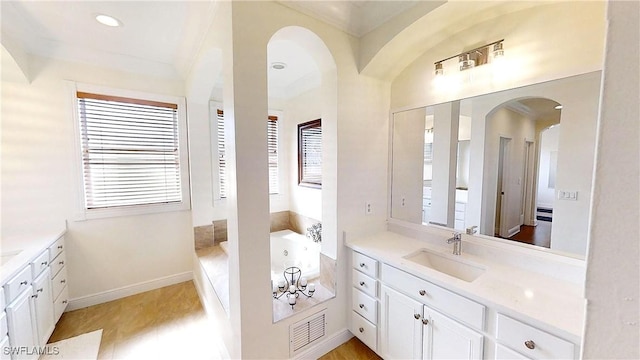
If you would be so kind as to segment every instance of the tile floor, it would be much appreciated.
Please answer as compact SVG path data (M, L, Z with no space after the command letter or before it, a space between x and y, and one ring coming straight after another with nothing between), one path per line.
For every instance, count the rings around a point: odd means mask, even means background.
M64 313L57 325L49 341L51 343L99 329L104 329L97 359L221 359L220 353L215 345L217 339L216 330L208 319L201 305L194 284L190 281L139 294L114 301Z
M139 294L102 304L64 313L58 323L49 341L51 343L100 329L104 329L97 359L198 359L215 360L222 359L220 348L220 338L217 334L215 327L207 317L201 305L193 282L189 281ZM376 360L381 359L357 339L354 338L323 356L321 360Z

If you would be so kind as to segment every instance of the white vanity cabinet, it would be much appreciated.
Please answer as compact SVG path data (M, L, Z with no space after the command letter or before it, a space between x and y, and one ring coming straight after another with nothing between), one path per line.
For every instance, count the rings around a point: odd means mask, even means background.
M378 301L377 299L378 293L378 262L367 256L357 252L352 252L352 259L353 268L352 273L352 302L351 331L357 337L366 345L376 352L377 348Z
M389 359L483 359L483 335L462 324L450 317L424 304L429 301L413 299L411 296L392 289L391 285L396 288L406 286L411 281L416 281L415 286L421 289L415 292L425 299L430 296L417 278L413 279L412 275L405 273L399 275L409 277L405 279L392 276L395 282L387 282L385 276L389 268L383 264L383 282L381 294L380 339L380 356ZM459 295L451 294L449 299L439 297L440 303L449 300L455 303ZM457 317L465 317L465 310L461 310ZM481 304L480 315L484 316L484 310Z
M24 347L28 349L32 349L38 345L37 337L36 333L34 320L35 318L32 293L32 286L29 285L7 305L6 311L8 323L9 343L12 349L17 349L20 347ZM37 359L37 354L25 352L21 352L12 356L13 359ZM2 351L5 352L5 347Z
M37 359L39 351L45 346L55 327L57 321L64 308L56 305L56 297L67 302L66 296L66 272L64 261L64 237L60 236L55 242L41 242L42 246L33 246L28 250L23 250L24 257L10 266L2 269L8 273L9 279L3 278L3 285L0 291L1 302L3 311L0 316L0 344L1 354L0 359ZM53 280L58 280L58 284L54 283Z
M54 317L54 305L52 295L50 272L48 266L34 281L32 286L34 302L35 327L38 343L41 346L45 345L53 332L55 326Z
M496 359L514 359L513 352L519 354L514 358L529 359L574 359L577 352L576 345L571 342L546 332L502 314L497 314L497 333L496 337L497 343ZM499 349L500 346L512 349L514 351L508 351L503 348Z

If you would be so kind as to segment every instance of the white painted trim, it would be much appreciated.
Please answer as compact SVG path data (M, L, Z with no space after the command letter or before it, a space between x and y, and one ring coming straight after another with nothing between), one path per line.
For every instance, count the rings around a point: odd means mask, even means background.
M293 359L317 359L351 339L353 335L349 330L345 328L329 337L323 341L313 346L301 353L296 355Z
M66 312L108 302L144 292L164 287L191 280L193 279L193 272L191 271L181 273L134 284L114 289L99 293L84 296L70 300Z
M508 230L508 236L511 237L520 232L520 225L518 225Z

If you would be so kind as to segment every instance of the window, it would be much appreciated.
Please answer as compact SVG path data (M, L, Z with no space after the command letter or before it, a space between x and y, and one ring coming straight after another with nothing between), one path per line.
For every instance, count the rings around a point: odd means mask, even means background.
M268 161L269 194L279 194L279 179L278 156L278 148L279 144L277 116L268 116L267 125L267 139ZM225 123L222 109L217 109L217 125L219 182L220 198L226 198L227 180L225 140Z
M298 125L298 184L302 186L320 188L322 183L322 138L321 119L318 119Z
M125 209L140 206L165 205L180 205L170 210L178 210L188 203L182 172L186 166L186 160L181 159L180 142L180 127L177 104L98 94L78 91L76 95L80 135L82 174L84 189L84 202L85 210Z

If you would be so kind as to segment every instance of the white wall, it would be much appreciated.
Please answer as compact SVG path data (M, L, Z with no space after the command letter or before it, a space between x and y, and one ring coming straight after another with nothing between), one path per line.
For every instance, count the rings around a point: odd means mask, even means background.
M608 5L608 29L598 137L598 151L596 164L590 232L586 286L587 311L582 358L588 359L640 359L640 327L640 274L638 267L640 256L639 238L640 192L638 180L640 176L639 121L640 117L639 102L640 94L639 81L640 75L637 61L628 60L640 58L638 25L640 20L640 4L636 2L611 1Z
M310 314L314 309L274 324L271 323L271 301L269 281L268 241L260 241L268 236L268 212L266 189L253 179L266 174L266 149L253 145L265 135L251 120L266 114L267 104L265 63L267 44L271 36L284 26L297 25L310 29L324 41L336 63L333 78L323 73L322 107L323 135L336 139L323 150L323 187L322 192L323 252L338 259L338 285L336 298L322 304L327 308L329 337L347 328L347 284L343 282L347 273L343 242L343 232L353 233L385 229L386 210L387 168L386 160L387 152L389 89L385 83L358 75L354 46L354 39L332 27L275 3L267 2L234 2L223 4L231 19L233 43L224 43L224 112L233 120L234 156L234 168L239 171L238 176L232 179L234 196L229 199L230 286L231 330L235 336L226 343L232 357L255 358L288 358L288 328L290 324ZM365 216L364 205L367 200L372 204L373 215ZM278 13L277 17L263 15ZM245 173L249 165L253 170Z
M67 246L70 298L76 299L139 283L191 272L191 254L193 247L190 211L119 217L97 220L75 221L77 211L74 198L79 189L74 164L76 153L74 127L71 105L73 100L66 89L64 79L116 88L179 96L183 95L183 82L158 79L76 63L33 57L31 63L31 72L33 80L30 84L2 81L2 237L8 236L31 230L35 227L56 229L68 219Z
M525 141L535 139L535 129L534 120L503 107L488 116L486 127L485 146L483 193L483 200L484 222L480 229L481 234L493 235L495 220L498 176L498 161L500 154L500 137L510 139L507 158L503 160L503 165L506 169L501 190L505 193L502 204L504 217L501 218L501 226L508 231L517 227L519 231L522 202L522 191L524 186L523 171L523 161Z
M555 152L556 159L555 164L556 166L557 164L557 155L560 131L559 124L541 132L540 137L540 150L537 189L537 206L539 206L552 209L555 198L555 187L549 187L552 159L552 153ZM557 166L553 170L553 171L557 173Z
M297 125L309 121L322 118L322 104L318 101L322 96L322 88L316 88L287 100L284 110L285 117L283 133L284 148L286 149L283 161L286 165L288 170L286 176L286 186L289 192L289 210L293 211L301 215L320 221L322 221L322 189L311 188L298 185L298 152ZM326 136L323 132L323 145L334 146L336 140L335 137Z
M541 5L522 11L510 13L453 34L446 32L447 36L404 69L393 81L392 86L391 105L392 109L425 106L545 81L598 70L602 69L602 52L604 41L604 2L581 2L579 7L571 2L540 2ZM445 90L438 88L434 82L434 62L456 54L465 49L471 49L480 44L504 38L505 60L494 78L492 66L488 65L469 70L464 75L471 74L474 80L459 82ZM576 54L581 54L580 61L566 61ZM454 69L458 63L454 59L449 65ZM446 10L448 3L436 10ZM451 71L446 77L451 78L456 71Z

